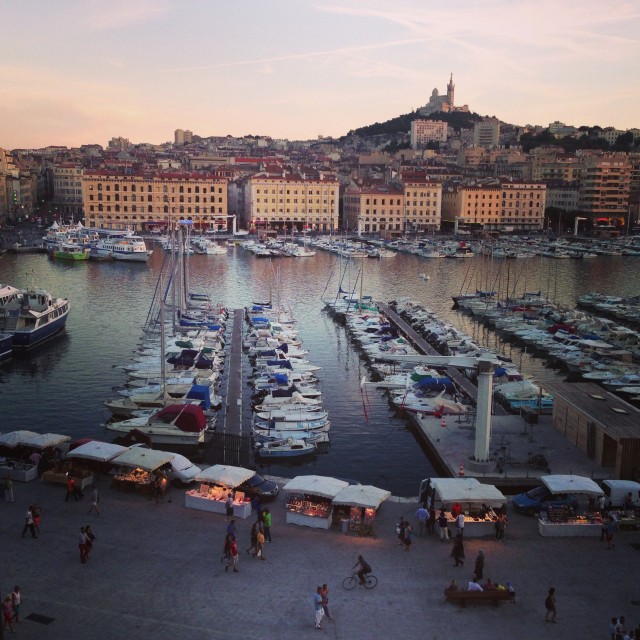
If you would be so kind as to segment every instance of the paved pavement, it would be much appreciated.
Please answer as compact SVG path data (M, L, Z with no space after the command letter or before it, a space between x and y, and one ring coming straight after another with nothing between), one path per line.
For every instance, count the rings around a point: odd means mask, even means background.
M16 504L0 503L0 593L7 594L18 583L23 592L22 622L16 626L15 638L106 640L130 638L140 640L176 637L181 639L228 638L299 639L321 637L360 639L381 638L519 638L604 639L609 618L623 614L631 624L640 623L640 609L631 602L640 600L640 589L635 576L640 556L630 543L640 544L640 533L619 533L616 548L609 552L598 538L543 538L537 534L536 520L510 512L506 541L467 539L465 567L455 569L449 556L450 546L430 537L417 539L409 552L399 547L394 529L401 514L413 519L416 503L400 499L384 502L378 517L375 539L346 536L338 529L327 531L285 524L283 496L270 505L273 515L273 543L267 543L264 563L248 555L250 521L239 520L240 573L226 573L220 559L226 523L224 516L184 508L184 490L172 490L172 501L158 505L145 497L111 490L105 477L99 479L102 515L87 515L89 502L64 502L65 487L34 482L28 484L14 483ZM474 558L481 547L486 551L485 575L500 583L509 580L517 587L516 605L458 607L444 602L443 589L452 577L464 584L472 574ZM371 592L359 587L348 593L340 585L361 552L380 581ZM324 620L324 631L314 629L313 592L324 581L330 587L330 607L335 621ZM27 506L35 501L44 509L40 538L20 537ZM97 538L88 564L80 564L77 540L80 526L90 523ZM543 601L550 585L557 588L558 624L545 623ZM24 619L32 613L53 619L49 624Z

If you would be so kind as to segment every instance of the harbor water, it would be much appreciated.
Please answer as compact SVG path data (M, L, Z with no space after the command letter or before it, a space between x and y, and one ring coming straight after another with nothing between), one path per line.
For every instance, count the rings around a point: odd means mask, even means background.
M291 308L310 361L323 368L318 372L325 407L332 417L331 444L327 452L293 466L280 464L258 468L262 472L285 476L309 473L347 478L389 489L396 495L416 496L420 480L436 473L408 422L394 413L381 390L361 391L360 380L371 372L343 327L325 310L321 299L336 297L340 282L344 290L363 293L384 302L406 298L419 301L484 344L501 349L524 372L543 382L560 375L520 348L500 341L496 334L452 308L451 297L467 287L519 292L538 291L560 304L573 307L577 296L593 290L627 297L640 292L640 258L629 256L604 256L589 260L557 260L539 257L502 261L502 266L479 256L469 260L427 259L400 253L395 258L352 260L348 267L336 254L320 251L312 258L263 259L235 246L225 255L194 255L189 260L191 289L207 292L230 310L271 298ZM0 363L0 397L1 431L20 429L67 434L74 438L112 439L102 425L109 415L103 404L126 379L121 366L132 356L140 339L164 257L157 245L148 264L115 262L58 263L41 254L0 254L0 283L21 287L38 287L70 300L71 308L65 334L38 349ZM251 416L245 414L245 430Z

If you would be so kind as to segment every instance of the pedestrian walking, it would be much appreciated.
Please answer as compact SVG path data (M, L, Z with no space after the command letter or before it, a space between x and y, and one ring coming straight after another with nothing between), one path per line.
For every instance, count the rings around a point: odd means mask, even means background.
M74 497L77 502L79 497L76 491L76 483L74 478L68 475L66 485L66 491L65 502L67 502L70 497Z
M315 627L318 629L323 629L321 624L324 613L322 593L322 587L318 586L314 595L315 621Z
M12 593L11 594L13 609L13 621L17 623L20 622L19 617L21 602L21 593L19 585L15 585Z
M255 557L265 561L264 551L265 537L262 528L259 528L257 532L256 541L256 550Z
M332 616L330 615L328 603L329 602L328 595L329 590L327 584L323 584L321 592L322 598L322 604L324 612L328 620L333 620Z
M31 504L27 511L25 519L25 523L22 532L22 537L25 537L27 530L30 530L33 538L37 538L33 514L33 513Z
M234 514L233 509L233 493L229 492L225 501L225 509L227 517L233 517Z
M556 611L555 588L549 588L548 594L545 600L546 615L545 616L545 622L550 622L555 623L557 610Z
M606 536L607 542L607 549L609 550L614 549L615 545L613 541L615 530L616 532L617 523L615 517L610 513L608 517Z
M412 545L413 540L414 536L414 531L410 524L407 523L406 527L404 529L404 535L402 540L405 550L409 551Z
M505 533L507 522L506 515L503 513L499 513L495 522L494 526L495 530L495 534L496 540L503 542L505 538Z
M436 520L436 512L434 507L430 505L429 512L429 516L427 522L427 529L429 534L432 536L435 530Z
M8 626L12 633L15 631L13 627L13 619L14 613L11 595L7 595L4 599L2 604L3 622L3 630Z
M250 547L246 551L252 555L255 555L257 551L257 543L258 525L257 521L251 526L250 537Z
M34 524L37 534L40 535L40 531L41 517L44 513L41 507L37 504L33 504L31 508L33 516Z
M259 496L255 495L251 501L252 511L256 512L257 519L259 523L263 524L264 520L264 515L263 506Z
M429 516L429 512L422 503L421 503L416 512L415 516L417 520L418 524L418 535L422 537L425 535L426 528L426 524L428 520Z
M446 542L450 539L448 527L448 520L443 509L441 511L437 519L441 542Z
M475 562L474 574L477 579L480 580L483 578L484 560L485 560L484 551L482 548L478 552Z
M396 532L398 536L400 546L404 544L405 533L405 529L409 524L404 518L404 516L401 516L400 520L396 526Z
M464 531L465 521L465 517L463 513L461 512L457 514L455 524L457 530L457 534L459 534L462 538Z
M13 481L8 474L5 478L4 487L4 498L5 502L10 503L15 503L14 495L13 490Z
M265 508L263 511L263 517L264 533L266 541L271 542L271 532L272 516L269 509Z
M452 550L450 556L454 558L455 562L454 567L464 566L464 556L465 558L463 539L462 535L459 533L455 536Z
M227 533L225 537L223 549L223 554L221 557L221 562L226 562L225 570L226 572L231 564L231 553L230 549L231 541L231 535Z
M232 519L228 524L226 530L227 534L231 535L231 539L235 539L236 537L236 528L235 519Z
M233 537L232 537L229 548L231 560L231 565L233 568L233 572L239 572L237 567L239 560L239 553L238 549L237 540Z
M94 509L99 517L100 514L99 506L99 494L97 486L95 483L92 487L91 501L91 505L88 514L91 514Z
M87 551L86 547L87 543L87 539L85 531L85 527L80 527L80 533L78 537L78 542L80 557L80 562L84 564L87 560Z
M85 525L86 548L86 552L85 556L87 560L94 544L96 537L92 531L90 525Z

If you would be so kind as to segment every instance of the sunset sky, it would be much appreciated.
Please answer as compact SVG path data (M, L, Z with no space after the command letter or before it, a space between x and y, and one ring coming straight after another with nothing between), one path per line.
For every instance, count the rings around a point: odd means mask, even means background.
M454 75L456 105L468 104L472 111L517 124L548 124L556 119L572 125L614 126L621 129L640 127L640 0L575 1L559 0L411 0L379 1L236 0L5 0L0 8L0 147L11 149L56 145L105 144L113 136L123 136L135 143L172 141L175 128L189 129L200 136L257 134L293 140L342 135L351 129L386 120L425 105L435 86L444 94L451 71Z

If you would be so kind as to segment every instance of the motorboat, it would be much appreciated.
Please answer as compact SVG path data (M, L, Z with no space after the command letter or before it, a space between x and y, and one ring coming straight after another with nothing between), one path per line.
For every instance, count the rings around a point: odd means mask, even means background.
M105 425L108 430L124 435L133 430L139 431L148 436L154 444L172 444L197 445L206 442L208 433L211 425L202 408L194 405L181 403L164 407L147 417L135 418L127 420L109 423Z
M66 242L61 242L54 245L49 249L49 254L51 258L65 260L74 262L79 261L85 261L89 258L91 250L78 244Z
M62 298L53 298L45 289L37 289L21 290L13 287L0 285L0 332L7 333L13 336L12 349L29 349L51 338L63 329L66 323L69 311L69 300Z
M302 439L289 438L283 441L261 442L255 443L255 451L258 456L262 458L288 458L299 457L311 454L316 451L316 444Z

